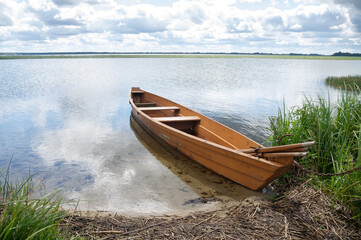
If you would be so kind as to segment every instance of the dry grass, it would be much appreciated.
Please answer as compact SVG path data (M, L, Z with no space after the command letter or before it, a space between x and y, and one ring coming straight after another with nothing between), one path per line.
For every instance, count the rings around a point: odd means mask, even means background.
M283 193L282 197L273 201L257 202L249 201L224 203L222 209L208 212L198 212L182 216L144 217L128 217L115 215L90 217L79 214L74 214L65 219L64 223L69 229L70 235L92 239L219 239L361 239L361 231L350 218L350 214L348 210L340 206L334 207L330 199L320 190L316 190L305 183L293 187Z

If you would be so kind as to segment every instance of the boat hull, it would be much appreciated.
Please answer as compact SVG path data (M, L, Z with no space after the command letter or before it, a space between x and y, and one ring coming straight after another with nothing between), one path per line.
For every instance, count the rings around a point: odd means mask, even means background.
M240 184L252 190L260 191L271 182L282 175L292 167L293 158L284 158L279 161L271 161L261 158L255 157L237 150L223 146L218 144L184 132L157 121L143 112L135 105L131 93L130 100L132 107L132 114L135 120L140 123L142 127L155 136L185 155L215 172ZM197 113L201 117L201 121L209 119ZM241 140L244 141L244 136L240 135ZM176 105L181 107L181 112L183 106L178 104ZM170 106L175 104L169 101ZM255 142L248 140L252 143Z

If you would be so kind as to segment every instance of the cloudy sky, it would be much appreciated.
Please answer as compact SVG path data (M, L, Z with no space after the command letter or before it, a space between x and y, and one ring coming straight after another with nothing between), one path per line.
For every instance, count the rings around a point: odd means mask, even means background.
M338 51L361 52L361 0L197 0L153 0L37 0L0 0L0 52L48 52L71 51L106 51L129 52L137 51L228 52L318 53L331 54Z

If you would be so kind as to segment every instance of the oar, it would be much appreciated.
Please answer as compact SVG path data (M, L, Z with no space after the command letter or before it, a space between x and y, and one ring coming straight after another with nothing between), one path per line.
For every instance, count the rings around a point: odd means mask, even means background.
M292 149L305 148L315 145L317 143L314 141L310 142L300 143L295 144L283 145L271 147L258 148L252 149L241 149L237 151L240 151L246 153L266 153L279 152L283 152L288 151Z
M287 149L286 152L306 152L309 150L309 147L306 147L302 148L297 148L291 149ZM267 151L270 152L284 152L286 151ZM257 151L253 152L255 154L260 152L255 152Z
M306 152L278 152L276 153L263 153L257 154L254 156L261 157L273 158L278 157L303 157L308 155L308 153Z
M288 149L287 152L308 152L309 148L310 147L302 147L304 148L300 148Z

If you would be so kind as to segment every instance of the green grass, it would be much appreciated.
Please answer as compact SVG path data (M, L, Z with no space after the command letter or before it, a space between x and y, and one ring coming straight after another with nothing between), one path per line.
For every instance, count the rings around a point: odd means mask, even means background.
M291 55L259 55L225 54L88 54L73 54L75 55L67 54L51 54L47 55L0 55L0 60L23 59L50 59L73 58L260 58L283 59L298 59L321 60L361 60L361 57L353 57L331 56L325 56Z
M0 171L0 239L4 240L9 239L65 239L65 235L59 227L61 221L65 215L62 211L59 211L61 200L56 192L41 196L40 198L31 198L32 193L38 188L32 181L33 175L15 184L9 179L9 168L5 171Z
M361 75L356 75L354 76L349 76L337 77L333 77L331 76L326 78L326 85L333 86L331 87L338 88L344 90L355 90L360 91L361 87Z
M288 144L308 141L313 140L317 141L317 145L310 150L310 154L306 157L299 160L301 164L308 168L321 173L338 173L352 169L361 165L361 101L360 97L356 92L346 91L338 98L336 103L332 104L330 100L320 96L316 99L306 98L302 106L293 108L289 110L279 110L278 116L270 118L270 128L271 134L270 139L275 146L279 138L285 134L292 134L292 137L288 137L283 139L281 144ZM348 206L354 214L356 220L361 224L361 170L348 175L328 177L321 177L313 176L313 183L320 186Z

